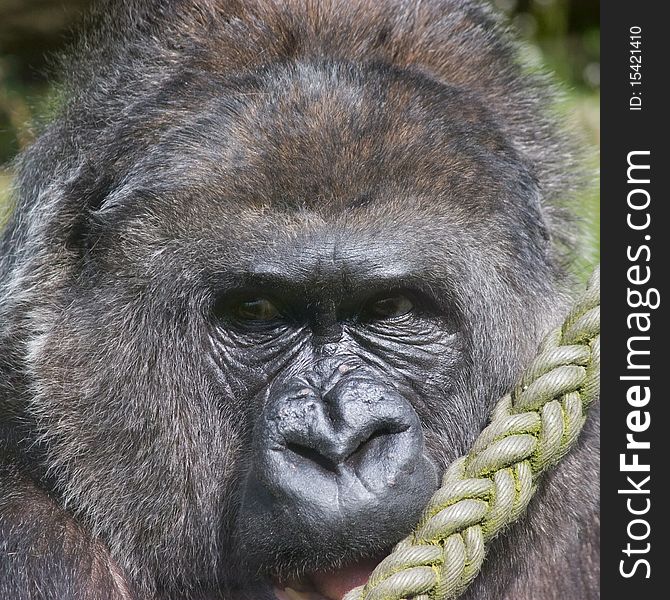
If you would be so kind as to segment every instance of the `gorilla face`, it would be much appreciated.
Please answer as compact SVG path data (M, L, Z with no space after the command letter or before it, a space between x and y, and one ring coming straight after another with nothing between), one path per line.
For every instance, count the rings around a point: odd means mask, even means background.
M412 528L437 482L435 463L426 452L421 421L414 406L420 407L421 377L435 376L438 364L453 365L457 359L458 333L445 327L441 330L434 302L396 266L381 263L382 256L369 247L362 252L343 239L336 246L322 230L313 242L297 245L297 254L270 265L266 263L247 278L247 288L222 299L222 324L217 341L223 371L232 372L235 364L246 363L251 370L264 372L268 379L260 384L251 443L251 463L245 484L238 524L249 561L261 568L273 556L294 557L309 568L329 566L359 554L382 550ZM410 375L420 369L420 377Z
M420 75L383 66L330 63L267 67L245 78L215 82L188 77L188 97L157 95L136 106L100 149L96 167L82 168L65 189L57 216L42 225L53 231L43 251L48 279L58 283L48 300L33 298L30 361L35 396L28 412L43 445L44 459L64 504L105 541L118 563L140 586L147 573L161 573L158 586L174 590L195 567L201 587L224 585L244 593L255 586L315 586L321 595L335 598L364 578L377 558L412 529L446 465L469 445L486 420L492 403L511 385L543 325L542 301L551 285L550 263L536 180L485 106L464 92Z

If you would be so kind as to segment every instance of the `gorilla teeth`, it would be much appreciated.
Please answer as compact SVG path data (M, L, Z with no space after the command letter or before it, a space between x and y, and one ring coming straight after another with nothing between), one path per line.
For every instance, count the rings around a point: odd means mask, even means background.
M286 587L283 589L275 588L273 589L278 600L327 600L326 598L314 591L298 591L290 587Z

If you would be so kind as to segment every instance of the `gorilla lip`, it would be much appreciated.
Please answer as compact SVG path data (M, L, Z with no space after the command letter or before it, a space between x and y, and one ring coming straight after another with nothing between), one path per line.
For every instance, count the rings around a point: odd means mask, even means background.
M379 560L365 559L338 570L315 572L303 579L286 581L276 582L273 589L277 600L340 600L352 589L366 582Z

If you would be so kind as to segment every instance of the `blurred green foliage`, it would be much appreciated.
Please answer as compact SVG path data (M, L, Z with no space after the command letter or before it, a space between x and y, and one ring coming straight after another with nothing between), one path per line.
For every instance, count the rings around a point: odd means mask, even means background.
M67 45L85 9L92 0L0 0L0 226L3 221L3 205L6 213L12 158L33 140L40 119L47 111L50 89L48 82L50 57ZM556 73L566 90L565 114L587 146L588 167L595 173L598 165L599 131L599 0L489 0L499 9L508 14L513 27L527 43L526 51L532 63L539 64ZM595 187L578 200L576 210L588 225L592 242L585 251L579 270L584 273L597 258L599 245L599 202Z

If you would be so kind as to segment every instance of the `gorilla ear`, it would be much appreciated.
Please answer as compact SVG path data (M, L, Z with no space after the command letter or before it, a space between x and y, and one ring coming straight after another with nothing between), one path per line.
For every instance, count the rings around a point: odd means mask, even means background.
M550 218L549 210L542 204L542 200L539 193L535 203L534 209L537 213L536 227L540 238L544 244L544 248L548 250L552 244L552 233L550 225Z
M553 222L556 215L552 215L553 210L551 201L548 201L531 167L524 160L517 175L514 194L522 201L517 204L521 212L517 213L520 220L517 225L519 233L525 236L530 235L536 244L546 253L551 253L554 241Z
M66 185L63 195L66 209L65 218L69 222L65 230L65 246L73 250L85 251L93 247L92 239L95 227L95 220L94 216L103 206L106 199L115 187L115 179L109 171L104 171L87 161L81 166L79 174L70 182Z

